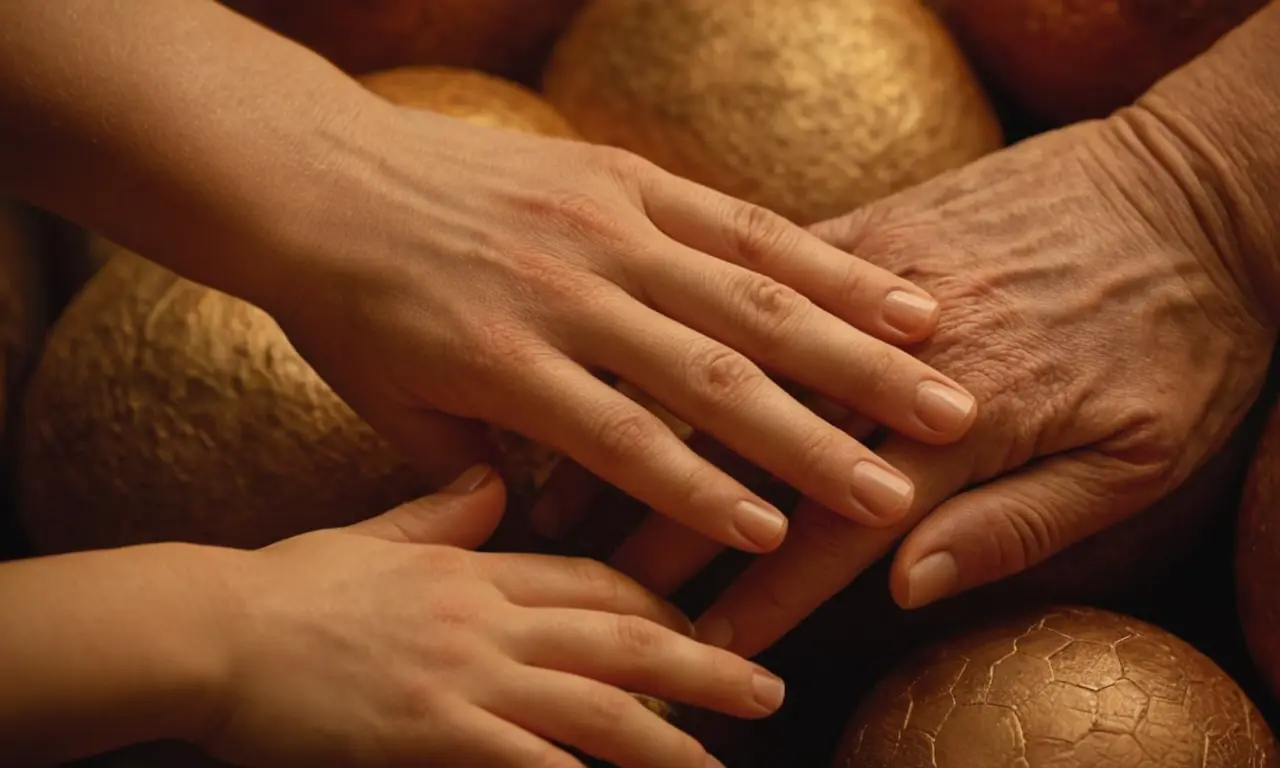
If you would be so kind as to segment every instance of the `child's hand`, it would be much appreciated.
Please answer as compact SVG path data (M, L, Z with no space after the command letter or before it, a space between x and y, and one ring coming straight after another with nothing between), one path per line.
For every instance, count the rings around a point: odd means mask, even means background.
M203 745L218 757L249 766L393 765L582 767L580 762L554 744L563 744L625 768L701 768L718 765L697 742L649 711L627 692L641 693L753 719L771 714L783 700L783 683L749 661L690 639L688 619L635 583L595 562L542 556L477 553L460 548L482 544L501 515L503 491L493 475L472 470L446 491L352 527L306 534L253 553L229 553L231 568L220 574L233 597L233 620L224 623L232 640L223 706Z

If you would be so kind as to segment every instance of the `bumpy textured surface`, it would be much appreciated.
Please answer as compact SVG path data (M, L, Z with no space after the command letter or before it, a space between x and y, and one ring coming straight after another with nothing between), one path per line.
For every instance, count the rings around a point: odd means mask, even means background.
M1161 629L1119 614L1084 608L1053 608L1001 621L939 643L905 663L882 681L854 715L833 766L839 768L1274 768L1278 763L1274 738L1253 704L1230 678L1198 651Z
M1237 553L1236 572L1239 610L1243 628L1252 656L1276 696L1280 697L1280 406L1273 411L1257 447L1245 487L1237 530Z
M537 94L520 85L473 70L441 67L405 67L373 73L359 78L364 87L401 106L427 110L487 126L562 138L579 138L563 116Z
M1134 100L1161 77L1205 50L1217 39L1266 4L1265 0L1008 0L934 0L979 70L1042 118L1058 124L1102 116Z
M19 482L23 518L38 551L51 552L169 539L248 547L259 546L305 530L348 523L372 516L452 478L471 458L447 443L447 429L442 429L442 450L429 476L417 475L318 378L268 316L251 305L184 280L135 255L119 250L87 285L57 323L30 387L24 413Z
M347 71L359 74L406 65L445 65L474 68L506 76L520 76L535 71L557 36L586 0L223 0L224 4L317 51Z
M949 35L934 16L913 0L595 0L580 15L558 43L544 75L544 91L586 139L627 148L678 174L771 209L804 224L828 218L972 160L1001 146L1001 130L988 102Z
M361 520L440 485L481 457L497 461L516 503L524 502L555 460L553 453L495 429L500 456L459 421L439 419L436 456L419 457L415 472L320 380L267 315L248 304L181 279L147 261L100 242L95 257L111 259L61 317L39 367L25 413L20 482L25 523L39 550L49 552L171 538L237 546L259 546L303 531ZM403 69L366 78L386 98L409 107L438 111L475 122L571 137L564 119L536 95L506 82L463 70ZM511 515L499 535L504 544L536 547L519 516Z

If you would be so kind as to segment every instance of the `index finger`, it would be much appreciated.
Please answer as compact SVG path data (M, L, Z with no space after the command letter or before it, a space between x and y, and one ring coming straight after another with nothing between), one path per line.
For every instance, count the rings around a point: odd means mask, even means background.
M805 499L792 516L789 534L778 550L755 561L695 623L698 640L750 657L765 650L839 592L886 553L892 545L930 511L966 485L973 469L973 449L965 444L943 447L925 446L894 435L881 452L883 458L902 470L916 485L917 493L909 515L888 528L868 529Z

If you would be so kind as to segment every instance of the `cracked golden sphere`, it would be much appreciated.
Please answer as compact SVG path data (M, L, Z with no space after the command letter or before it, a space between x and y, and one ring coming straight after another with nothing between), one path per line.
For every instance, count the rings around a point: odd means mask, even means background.
M584 9L558 43L544 74L543 91L586 139L627 149L676 174L774 210L803 225L830 218L975 159L1002 146L1001 129L989 103L951 37L932 13L914 0L595 0Z
M1023 614L947 639L916 655L883 679L853 715L832 768L1273 768L1280 765L1273 736L1257 709L1232 679L1204 655L1168 632L1126 616L1090 608L1062 607Z

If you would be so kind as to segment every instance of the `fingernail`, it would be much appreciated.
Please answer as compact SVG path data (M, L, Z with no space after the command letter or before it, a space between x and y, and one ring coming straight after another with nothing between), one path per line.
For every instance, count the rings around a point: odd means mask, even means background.
M942 551L928 555L917 562L908 572L907 608L915 608L926 605L948 596L955 590L958 582L958 568L954 558L948 551Z
M937 302L931 298L903 291L895 291L888 294L885 298L882 311L884 320L888 325L902 333L914 334L929 323L938 308Z
M725 619L721 617L711 617L700 620L696 623L696 638L700 643L719 648L727 648L733 640L734 632L732 625Z
M934 381L927 381L918 385L916 403L916 415L925 426L936 432L950 434L959 431L975 407L975 401L970 395L954 388Z
M906 511L912 495L912 485L906 478L899 474L890 471L871 461L861 461L854 467L852 487L854 499L869 515L883 522L891 522L901 517Z
M753 674L752 685L754 700L761 708L771 713L780 708L785 697L785 683L778 677L758 666Z
M470 467L440 492L454 494L468 494L477 490L487 482L493 474L492 468L486 464L480 464Z
M750 501L742 500L736 506L733 524L738 533L758 548L768 551L774 549L780 542L787 526L787 518L778 510L765 507Z
M724 764L713 756L708 754L705 763L706 768L725 768Z

